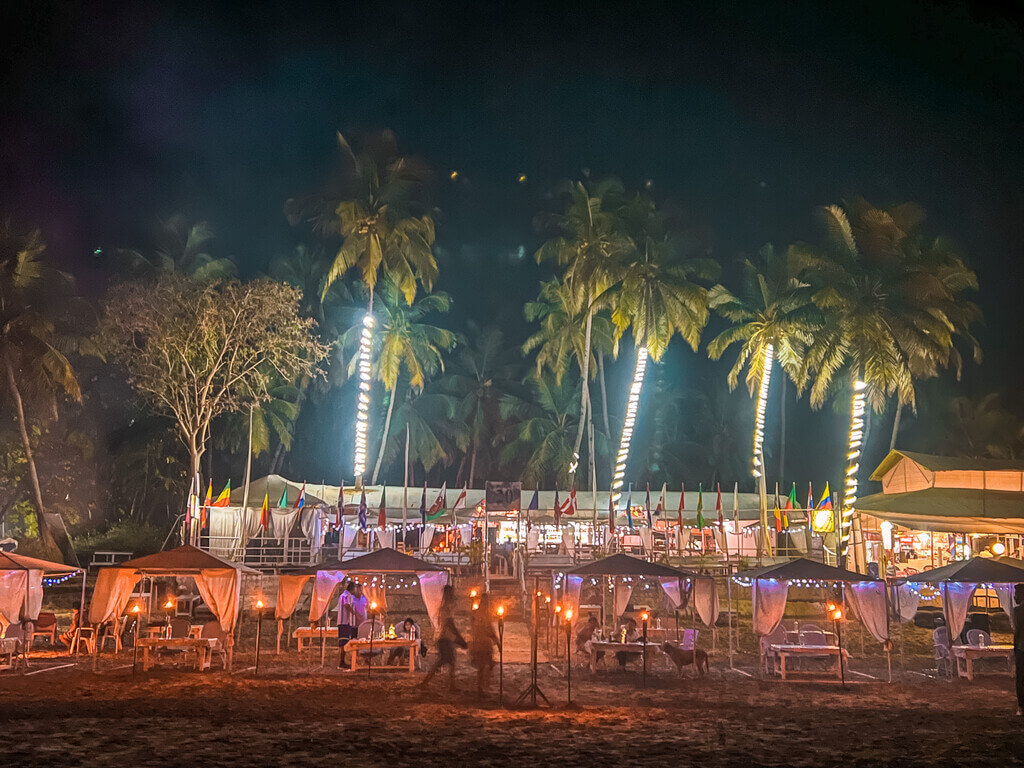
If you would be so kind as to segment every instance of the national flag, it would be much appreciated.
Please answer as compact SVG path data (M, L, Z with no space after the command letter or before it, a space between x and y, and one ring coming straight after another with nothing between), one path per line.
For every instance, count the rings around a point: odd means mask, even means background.
M660 496L657 503L657 506L654 512L654 516L660 516L667 508L667 502L666 498L667 490L667 483L663 483Z
M832 511L833 508L830 490L828 481L826 485L823 495L820 500L817 508L819 509Z
M361 531L365 532L367 528L367 505L365 487L361 493L361 497L358 512L358 523Z
M561 515L571 516L575 515L577 508L577 498L575 486L562 504L560 511Z
M626 514L628 527L631 532L635 530L635 529L632 517L631 488L632 484L630 482L628 486L626 506Z
M554 501L554 524L556 527L560 525L561 509L561 505L559 499L559 494L556 486Z
M783 527L783 516L780 507L780 502L778 494L777 484L774 499L774 509L775 529L777 533L782 531Z
M426 493L426 483L424 483L421 499L420 510L419 510L421 518L421 524L425 525L427 521Z
M447 503L446 496L447 490L445 481L442 486L436 499L429 509L426 518L429 521L437 519L443 515L447 510Z
M705 528L705 521L703 515L703 507L702 484L699 484L697 509L696 526L699 530Z
M681 489L680 498L677 510L678 525L679 531L684 527L683 514L685 503L685 485L681 483Z
M201 527L206 527L208 519L208 509L212 506L213 500L213 493L212 478L209 483L204 505L201 512L201 518L200 523Z
M265 531L269 530L270 524L269 498L267 493L265 490L265 496L261 507L260 524L261 528Z
M294 509L301 509L304 507L305 503L306 486L305 482L301 488L300 493L294 505Z
M336 508L336 527L340 529L343 527L344 521L344 480L342 480L339 489Z
M828 482L826 482L825 490L818 504L817 508L813 510L812 525L812 531L819 533L826 533L834 531L835 525L831 496Z
M809 482L806 511L806 524L811 527L812 521L812 512L814 507L813 498L813 493L811 484Z
M386 528L386 486L383 486L381 496L378 514L378 520L377 525L382 530Z
M527 508L527 516L526 520L527 524L527 530L530 532L532 525L530 514L531 511L535 512L539 511L539 490L535 490L533 496Z
M452 518L453 524L457 524L456 512L460 509L466 509L467 491L468 486L465 485L452 508Z
M717 513L719 530L724 532L724 516L723 511L722 496L720 487L720 483L716 484L717 488L717 492L716 509Z
M288 488L285 484L278 505L278 509L288 509Z
M645 505L645 509L647 520L647 526L652 529L653 525L652 514L651 510L649 481L646 485Z
M796 508L797 499L796 494L795 482L794 481L791 491L784 504L783 509L788 511Z
M615 524L616 510L613 501L614 496L611 491L609 494L608 521L608 526L610 534L614 534L615 530Z
M215 507L227 507L230 502L230 494L231 490L230 483L230 478L221 493L211 505Z

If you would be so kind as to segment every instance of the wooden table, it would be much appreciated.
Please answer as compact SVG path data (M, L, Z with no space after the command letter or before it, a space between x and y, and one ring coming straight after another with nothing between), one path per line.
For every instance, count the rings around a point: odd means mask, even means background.
M646 644L638 642L589 641L590 649L590 668L592 672L596 672L596 666L598 653L602 652L607 655L613 655L619 652L624 652L632 654L642 654L646 653L649 656L653 651L661 649L658 644L650 642Z
M974 678L974 660L988 658L1001 658L1006 660L1008 673L1012 673L1014 661L1014 650L1013 645L987 645L983 646L965 645L954 645L951 649L952 655L956 659L958 676L965 676L971 682Z
M780 667L779 671L782 679L787 679L787 656L810 658L834 658L834 673L838 679L842 676L841 664L843 659L848 657L847 651L836 646L813 646L789 644L771 644L768 648L779 656Z
M337 627L324 627L323 629L310 627L298 627L292 633L292 638L296 639L299 653L304 650L304 641L311 644L315 641L319 641L322 632L325 643L332 640L336 643L338 638L337 635Z
M411 673L415 672L416 653L420 644L420 639L397 638L393 639L373 639L372 644L373 650L389 651L396 648L408 648L408 665L393 665L383 664L374 668L379 669L406 669ZM347 642L344 649L344 653L351 655L350 670L354 672L357 668L359 652L365 650L370 650L371 644L370 639L352 639Z
M183 638L138 638L137 643L143 650L143 668L145 672L151 668L150 649L157 649L184 650L185 654L195 653L198 671L203 671L210 668L212 657L212 652L217 640L213 638L198 638L187 637Z

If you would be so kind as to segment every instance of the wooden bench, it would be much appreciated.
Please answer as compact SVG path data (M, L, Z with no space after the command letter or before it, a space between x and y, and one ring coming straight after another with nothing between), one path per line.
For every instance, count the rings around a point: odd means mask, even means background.
M101 551L95 551L88 567L101 567L117 565L126 561L132 559L133 553L129 552Z

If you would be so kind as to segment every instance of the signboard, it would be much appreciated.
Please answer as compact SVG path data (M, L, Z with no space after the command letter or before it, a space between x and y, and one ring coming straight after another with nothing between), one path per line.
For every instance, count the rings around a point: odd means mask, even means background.
M507 482L487 481L485 488L485 503L487 512L519 511L521 507L521 498L522 486L521 482Z

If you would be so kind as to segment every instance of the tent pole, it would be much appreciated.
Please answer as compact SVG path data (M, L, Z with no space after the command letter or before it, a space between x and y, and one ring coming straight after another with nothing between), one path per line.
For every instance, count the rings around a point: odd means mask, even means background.
M728 632L728 655L730 668L733 668L734 657L733 646L733 613L732 602L731 585L732 577L731 573L727 573L727 598L729 609Z

